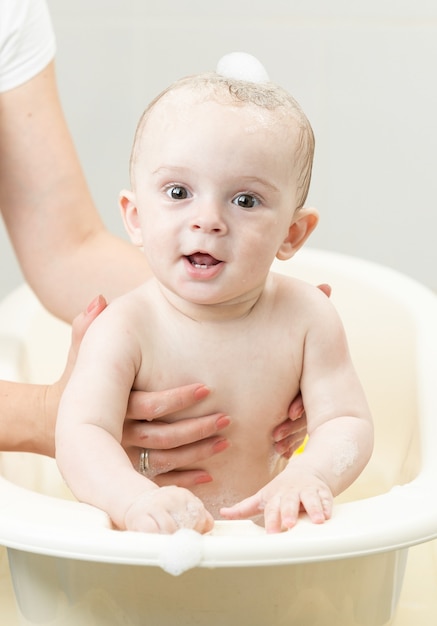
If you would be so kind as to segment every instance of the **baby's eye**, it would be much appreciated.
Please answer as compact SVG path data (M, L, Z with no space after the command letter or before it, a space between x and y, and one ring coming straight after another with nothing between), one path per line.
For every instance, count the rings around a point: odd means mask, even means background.
M260 203L258 199L254 196L250 194L240 194L234 198L233 203L242 208L247 209L253 208Z
M169 187L166 190L167 195L172 199L177 200L181 200L185 199L189 197L189 193L187 189L185 187L177 185L173 185Z

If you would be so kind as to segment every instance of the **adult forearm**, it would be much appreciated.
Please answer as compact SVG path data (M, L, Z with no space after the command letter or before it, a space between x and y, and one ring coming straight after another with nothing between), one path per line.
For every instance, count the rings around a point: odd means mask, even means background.
M100 293L111 299L137 285L147 276L145 260L136 248L107 231L95 207L85 179L61 108L56 86L53 62L46 69L31 80L13 90L0 94L0 210L25 277L46 306L55 314L68 321L85 308L90 300Z
M54 456L54 433L51 404L56 401L52 396L49 386L0 381L0 451L13 451L34 452L50 456Z
M110 302L116 297L136 287L148 278L150 274L143 254L133 246L103 229L102 231L93 233L78 246L61 251L55 262L48 254L41 272L41 264L38 270L33 270L31 263L24 275L46 308L65 321L70 322L100 293Z

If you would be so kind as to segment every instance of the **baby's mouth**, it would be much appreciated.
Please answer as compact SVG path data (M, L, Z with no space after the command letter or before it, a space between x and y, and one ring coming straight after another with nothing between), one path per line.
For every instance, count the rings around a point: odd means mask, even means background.
M191 255L185 256L188 260L195 268L202 269L206 269L213 266L217 265L222 262L216 259L209 254L205 253L198 252Z

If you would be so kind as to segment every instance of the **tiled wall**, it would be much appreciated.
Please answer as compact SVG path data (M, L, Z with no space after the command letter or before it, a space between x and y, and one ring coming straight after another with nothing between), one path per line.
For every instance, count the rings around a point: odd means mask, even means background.
M219 57L228 51L245 50L261 58L272 78L290 90L304 107L313 125L318 143L310 200L321 212L321 223L311 239L311 245L357 255L389 265L437 289L437 157L437 5L434 0L247 0L222 0L216 3L194 0L49 0L58 40L58 77L65 111L96 201L109 229L124 235L116 203L119 189L127 183L127 164L135 122L146 103L165 85L184 74L213 69ZM11 252L0 270L0 296L19 280Z

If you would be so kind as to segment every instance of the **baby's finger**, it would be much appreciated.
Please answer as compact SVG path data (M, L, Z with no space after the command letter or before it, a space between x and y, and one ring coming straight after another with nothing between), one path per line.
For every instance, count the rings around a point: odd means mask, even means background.
M231 519L235 520L240 519L246 519L260 513L263 509L261 497L259 493L249 497L230 507L222 507L220 510L220 515L226 519Z
M214 519L210 513L205 509L204 510L195 524L192 528L198 532L202 534L206 533L211 531L214 525Z
M281 532L282 528L281 517L281 496L275 496L267 502L264 509L264 522L266 533L272 534Z
M211 530L214 522L212 516L206 509L203 503L200 499L189 493L188 497L183 500L178 502L173 498L167 509L169 513L176 525L176 529L183 528L192 529L198 532L203 533ZM164 487L162 490L166 489L173 490L173 487ZM179 494L183 491L179 489Z
M322 490L316 491L311 490L311 491L302 491L301 498L302 504L312 523L319 524L323 523L331 516L332 506L332 497L329 493Z
M282 529L291 529L296 525L298 521L301 501L298 492L291 492L286 495L282 496L280 504L280 515L281 519Z
M139 515L129 515L126 519L126 529L134 532L161 533L160 525L155 518L155 517L144 512Z

